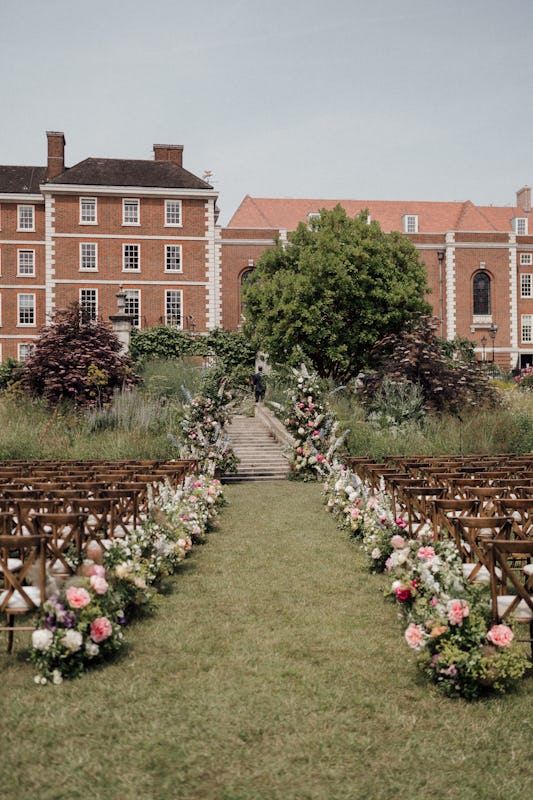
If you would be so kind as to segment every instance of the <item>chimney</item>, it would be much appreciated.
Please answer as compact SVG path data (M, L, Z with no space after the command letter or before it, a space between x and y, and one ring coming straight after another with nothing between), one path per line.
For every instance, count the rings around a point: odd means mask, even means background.
M154 150L154 161L169 161L174 163L181 167L182 166L183 152L183 145L161 144L154 144L153 148Z
M526 185L519 189L516 194L517 200L517 206L523 209L523 211L529 213L531 210L531 187Z
M61 174L65 168L64 158L65 142L65 138L63 132L47 131L48 149L48 157L46 179L50 180Z

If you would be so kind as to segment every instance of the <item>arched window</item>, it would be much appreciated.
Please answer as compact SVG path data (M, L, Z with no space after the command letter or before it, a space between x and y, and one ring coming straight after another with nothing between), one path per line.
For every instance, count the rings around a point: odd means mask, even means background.
M242 288L243 286L249 278L253 271L254 271L252 267L243 271L240 277L240 284L241 290L240 294L241 298L241 314L243 314L245 309L245 304L242 300Z
M474 315L489 315L491 311L490 284L490 277L484 272L479 272L474 276L473 283L473 311Z

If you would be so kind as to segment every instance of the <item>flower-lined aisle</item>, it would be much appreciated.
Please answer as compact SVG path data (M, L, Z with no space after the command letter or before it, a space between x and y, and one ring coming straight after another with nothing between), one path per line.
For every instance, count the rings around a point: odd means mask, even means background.
M327 509L337 517L339 526L360 542L365 552L369 572L387 572L391 580L386 596L397 604L403 624L406 643L417 655L417 664L426 676L446 695L474 699L490 692L503 693L511 689L523 676L529 664L524 651L514 639L513 629L505 625L492 625L490 617L490 593L487 585L475 585L464 581L461 561L455 545L451 540L436 541L431 525L427 524L418 531L416 538L408 538L406 520L393 516L391 500L384 490L376 492L360 480L358 476L342 465L335 464L324 487L324 496Z
M79 574L60 585L51 584L48 598L39 611L36 630L32 634L30 661L37 669L36 684L61 683L63 679L79 676L89 665L109 659L124 645L124 628L133 617L152 607L163 578L174 573L190 551L194 543L204 540L214 523L223 500L221 484L218 480L204 475L193 475L187 477L177 491L167 482L161 486L156 496L151 498L149 513L146 520L123 537L111 540L105 548L95 542L90 545Z

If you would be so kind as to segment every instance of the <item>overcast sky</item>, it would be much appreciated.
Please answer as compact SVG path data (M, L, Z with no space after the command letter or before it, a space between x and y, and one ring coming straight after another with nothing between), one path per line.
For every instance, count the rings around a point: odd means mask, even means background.
M46 164L46 130L62 130L67 140L66 161L68 167L90 156L152 159L154 143L184 144L184 166L198 176L211 169L225 224L247 192L253 196L376 199L467 200L482 204L513 205L518 188L533 181L533 73L533 0L127 0L0 0L0 164L41 165Z

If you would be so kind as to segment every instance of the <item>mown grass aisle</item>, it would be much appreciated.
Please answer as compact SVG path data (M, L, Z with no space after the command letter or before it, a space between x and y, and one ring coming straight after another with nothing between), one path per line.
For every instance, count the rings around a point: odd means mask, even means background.
M322 505L318 486L280 482L227 486L228 505L221 513L219 530L210 535L208 545L196 550L172 583L173 591L163 598L156 616L129 629L130 653L115 664L58 687L33 687L30 668L2 659L3 754L0 787L18 798L118 800L173 800L351 800L401 797L511 800L527 793L531 731L525 727L531 705L531 680L524 682L518 694L473 706L438 697L419 679L401 635L394 608L382 600L383 579L363 573L356 547L340 533Z

